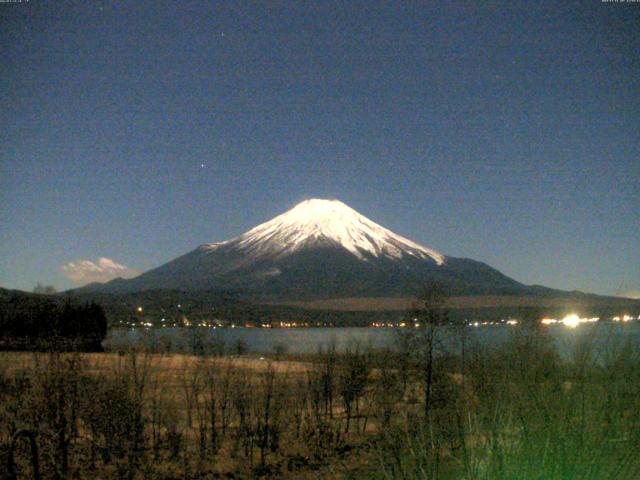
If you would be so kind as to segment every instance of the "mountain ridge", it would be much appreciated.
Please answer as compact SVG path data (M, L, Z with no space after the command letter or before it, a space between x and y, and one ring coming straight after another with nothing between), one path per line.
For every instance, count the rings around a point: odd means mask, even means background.
M395 233L375 223L338 200L310 199L238 236L222 242L203 244L187 253L131 279L115 279L105 284L88 286L75 290L80 293L100 292L123 293L162 289L178 289L188 291L224 290L252 301L305 301L359 297L410 297L418 294L425 283L440 282L450 296L487 295L561 295L570 293L539 286L528 286L507 276L483 262L471 259L446 256Z

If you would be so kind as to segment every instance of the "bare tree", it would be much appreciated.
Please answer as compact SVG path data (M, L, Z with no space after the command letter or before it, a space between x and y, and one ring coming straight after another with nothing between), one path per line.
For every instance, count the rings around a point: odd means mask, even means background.
M413 333L411 340L417 360L422 382L422 387L424 395L424 417L428 418L431 405L434 374L434 358L436 344L439 340L439 329L449 323L449 315L446 305L446 296L443 286L437 283L431 283L426 285L422 293L413 306L409 323L409 327Z
M338 384L339 392L342 398L346 417L346 421L345 434L349 431L351 418L357 418L360 412L360 399L364 394L368 383L370 367L368 359L365 353L361 353L358 344L353 350L349 349L344 353L343 363L340 367L338 375Z

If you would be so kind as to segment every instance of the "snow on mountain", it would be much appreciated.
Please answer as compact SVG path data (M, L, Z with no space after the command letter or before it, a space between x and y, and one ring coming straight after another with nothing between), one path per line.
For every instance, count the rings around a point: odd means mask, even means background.
M444 264L445 256L394 233L370 220L340 201L336 200L310 199L300 203L290 210L266 222L231 240L204 246L205 250L214 251L223 246L232 246L244 251L253 258L284 256L305 247L325 244L342 247L361 260L367 260L366 254L375 257L385 257L397 259L407 256L433 261L438 265Z
M230 240L201 246L181 256L131 279L113 281L87 290L119 293L169 289L185 291L225 291L250 299L297 300L394 296L401 297L416 295L427 282L439 282L453 295L468 295L489 294L517 295L527 291L527 287L485 264L469 259L445 256L394 233L366 218L340 201L312 199L300 203L290 210Z
M481 296L545 298L571 294L542 287L524 285L482 262L467 258L448 257L394 233L366 218L340 201L313 199L300 203L290 210L230 240L201 246L131 279L118 279L102 284L93 284L77 290L77 294L96 295L127 295L145 292L145 296L163 301L170 295L186 295L210 313L211 298L225 306L230 298L255 303L350 300L366 299L372 310L380 309L378 299L391 298L402 299L411 298L421 294L425 285L434 282L440 284L449 295L458 297ZM251 310L241 315L254 315ZM499 301L496 306L504 307Z

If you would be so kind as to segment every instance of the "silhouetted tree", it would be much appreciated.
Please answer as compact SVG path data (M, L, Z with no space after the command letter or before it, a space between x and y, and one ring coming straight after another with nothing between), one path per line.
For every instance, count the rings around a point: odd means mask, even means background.
M52 295L57 293L57 291L55 287L51 285L42 285L39 281L34 288L32 293L41 294Z
M441 284L431 283L425 286L423 292L413 305L408 322L408 328L405 341L415 356L420 374L424 397L424 416L428 417L431 405L434 374L434 355L440 327L444 326L449 324L449 315L446 305L446 294Z

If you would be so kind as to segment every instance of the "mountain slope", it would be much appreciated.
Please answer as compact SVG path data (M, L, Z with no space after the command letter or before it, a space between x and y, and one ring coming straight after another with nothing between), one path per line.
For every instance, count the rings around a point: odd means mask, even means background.
M403 296L416 294L427 281L439 281L453 295L505 294L514 295L530 293L531 289L483 263L468 259L448 257L405 238L373 222L339 201L313 199L301 203L292 209L230 240L204 245L155 269L129 280L118 279L103 285L86 287L80 290L122 293L153 289L216 290L230 291L254 299L315 299L341 297Z

